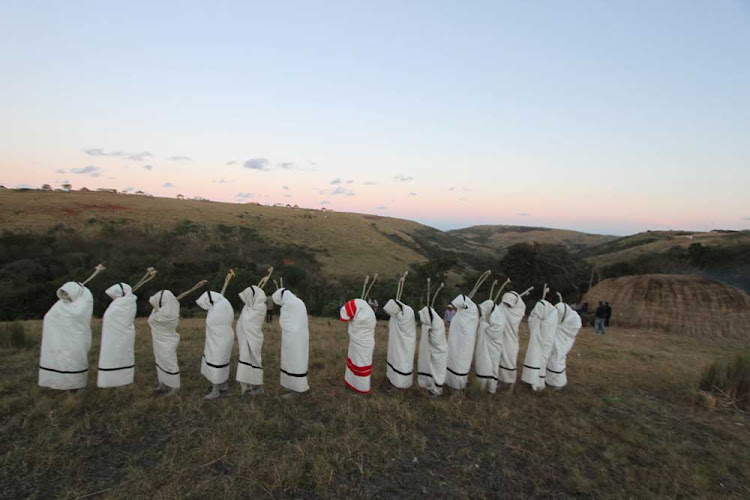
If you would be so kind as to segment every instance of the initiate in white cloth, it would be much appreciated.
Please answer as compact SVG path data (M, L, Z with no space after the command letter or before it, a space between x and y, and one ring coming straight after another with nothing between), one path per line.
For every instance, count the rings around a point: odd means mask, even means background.
M177 353L180 337L176 330L179 323L180 313L180 303L170 290L162 290L150 297L149 302L153 308L148 318L148 322L151 329L154 358L158 384L174 389L180 388L180 374Z
M561 296L559 301L555 306L557 310L559 322L556 333L551 354L547 366L545 384L555 388L562 388L567 384L566 365L567 356L574 344L577 335L582 325L581 319L578 313L572 309L569 305L564 303Z
M347 302L340 309L340 319L349 323L348 327L349 343L344 380L344 384L349 388L359 394L368 394L371 390L372 358L375 342L374 334L376 325L376 318L372 309L364 299L354 299Z
M232 327L234 313L232 305L222 294L212 291L206 291L196 301L197 305L208 312L206 319L206 335L204 349L201 364L201 373L214 385L213 390L205 397L212 399L219 396L220 388L229 378L231 356L234 340L234 333Z
M443 320L434 308L435 298L443 287L442 283L430 301L429 282L428 278L428 296L427 305L419 311L419 315L421 326L421 334L418 353L418 374L417 379L419 386L426 389L435 396L441 395L445 380L448 346L445 333L445 325Z
M543 298L535 306L530 315L528 321L530 333L529 343L526 354L522 376L522 381L531 385L534 390L543 390L545 386L546 368L552 349L558 323L558 316L557 309L549 302L544 299L547 289L545 284Z
M413 383L414 358L416 346L416 323L413 309L401 301L405 279L408 273L405 273L399 282L395 299L390 299L385 305L383 309L390 316L388 324L389 329L386 372L388 380L397 388L408 389Z
M103 315L102 332L97 380L97 386L103 388L125 386L133 383L135 370L135 356L134 352L135 334L134 322L137 306L136 307L137 296L132 293L132 288L127 283L118 283L108 288L105 293L113 300Z
M502 303L498 306L503 308L505 320L499 366L499 377L501 382L512 385L515 384L517 377L517 363L519 348L519 332L520 324L525 314L526 307L522 297L534 289L532 287L520 294L514 291L505 293L502 297Z
M280 288L272 294L273 302L281 307L279 322L281 329L281 335L280 384L288 390L299 393L308 391L309 331L307 310L304 302L286 288Z

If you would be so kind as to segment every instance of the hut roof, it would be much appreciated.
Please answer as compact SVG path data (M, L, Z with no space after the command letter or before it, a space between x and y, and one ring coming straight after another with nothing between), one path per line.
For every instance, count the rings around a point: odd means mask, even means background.
M612 325L651 329L692 336L750 337L750 296L743 291L730 285L696 276L652 274L606 279L591 289L583 299L595 309L599 301L608 301L612 307Z

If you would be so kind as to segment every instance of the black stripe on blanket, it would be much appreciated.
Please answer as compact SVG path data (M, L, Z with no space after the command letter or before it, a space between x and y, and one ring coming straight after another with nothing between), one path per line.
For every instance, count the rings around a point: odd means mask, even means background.
M240 358L239 363L244 365L249 366L256 369L262 370L264 369L260 366L257 366L247 362L243 361Z
M157 364L155 362L155 365L158 369L167 374L172 375L179 375L180 372L179 371L175 372L170 372L166 370L165 370Z
M532 367L524 364L524 367L530 369L539 370L542 368L538 367Z
M307 372L306 372L302 374L298 374L287 372L286 370L282 369L280 369L281 372L289 376L294 377L305 377L307 376Z
M517 368L508 368L504 367L501 365L499 365L500 368L507 371L517 371Z
M465 373L459 373L453 370L449 367L447 367L447 370L453 374L457 376L461 376L461 377L470 375L469 374L469 372Z
M484 375L476 374L476 377L484 379L492 379L496 381L498 381L498 378L493 376L488 376Z
M116 371L134 368L135 365L134 364L132 365L123 367L111 368L104 368L100 367L99 366L98 371Z
M225 363L227 364L219 365L213 364L207 361L204 354L203 359L206 363L208 366L216 368L222 368L227 367L230 363L232 361Z
M76 371L68 371L58 370L50 368L47 368L40 365L39 368L46 371L49 371L57 373L66 374L77 374L84 373L88 371L88 368L82 370Z
M397 373L404 376L408 376L413 374L413 370L409 372L403 372L398 370L389 363L391 362L387 362L387 366Z
M565 372L567 370L565 369L561 370L563 371L555 371L548 368L547 367L547 371L553 373L557 374L561 374Z
M424 376L432 378L434 383L436 387L441 388L445 385L443 384L437 384L434 380L434 378L432 374L422 372L418 372L418 376Z

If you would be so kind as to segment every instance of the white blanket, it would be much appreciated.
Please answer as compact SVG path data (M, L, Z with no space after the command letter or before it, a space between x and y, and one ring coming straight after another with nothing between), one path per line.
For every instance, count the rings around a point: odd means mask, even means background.
M206 334L204 350L201 366L201 373L213 384L221 384L227 381L229 376L231 356L234 340L234 333L232 327L232 323L234 319L234 313L231 303L218 292L206 291L196 300L196 304L208 312L206 319Z
M152 340L157 378L159 382L171 388L180 388L180 374L177 353L180 337L176 330L179 322L180 310L180 303L170 290L162 290L150 297L149 302L153 308L148 320L152 335Z
M91 292L81 284L69 281L57 290L58 300L44 316L42 334L38 381L39 386L62 390L80 389L86 386L88 378L88 353L92 342L91 321L93 310L93 298Z
M581 319L577 312L573 310L570 306L560 301L556 306L559 321L549 361L548 361L545 380L547 385L555 387L563 387L567 384L566 367L566 362L567 356L574 344L577 335L582 325Z
M508 292L503 295L501 303L505 318L499 367L500 381L509 384L515 383L517 376L517 362L519 347L519 330L520 324L525 314L526 307L524 302L517 292Z
M279 322L282 331L280 368L281 368L280 382L283 387L296 392L304 392L309 390L308 379L309 341L308 314L304 302L287 289L281 288L272 295L273 302L281 307Z
M371 307L364 300L356 299L347 302L340 309L340 319L348 323L349 343L344 383L348 387L357 393L366 394L371 391L372 359L375 343L374 335L376 324L376 317Z
M485 389L490 393L495 394L499 378L499 368L503 339L503 332L506 322L504 309L500 305L496 306L492 300L486 300L480 304L481 318L477 333L477 340L474 358L475 372L481 389Z
M236 375L236 381L253 385L263 385L263 372L261 351L264 339L262 329L267 309L265 292L257 286L252 285L239 294L244 305L236 326L236 330L239 347L239 358Z
M450 387L458 390L463 389L466 385L472 362L479 319L479 313L478 306L469 298L465 295L459 295L451 303L458 310L449 325L447 370L445 383Z
M545 300L540 300L535 306L530 315L528 321L530 333L529 343L525 359L522 380L530 385L536 390L542 390L545 386L546 365L550 356L558 324L557 310L552 304Z
M384 311L390 316L388 325L389 329L387 357L387 378L396 388L407 389L413 384L414 359L416 346L416 324L414 310L403 302L390 299L384 307Z
M421 327L421 335L419 344L418 363L418 382L419 386L426 389L435 394L442 394L442 389L445 381L448 346L445 333L445 326L443 320L433 308L424 307L419 312Z
M135 332L134 321L136 313L136 305L137 297L133 295L130 285L123 283L118 283L108 288L105 293L113 299L104 314L102 326L102 335L98 368L97 387L117 387L132 384L134 380L135 364L134 354Z

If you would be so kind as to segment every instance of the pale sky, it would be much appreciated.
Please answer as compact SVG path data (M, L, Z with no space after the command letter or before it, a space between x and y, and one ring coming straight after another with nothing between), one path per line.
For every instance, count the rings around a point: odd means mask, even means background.
M400 1L176 2L40 2L4 0L0 7L0 184L10 187L70 182L75 186L141 189L158 196L199 196L220 201L294 204L409 218L443 229L479 224L512 224L555 227L613 234L627 234L648 229L750 229L750 0L404 2Z

